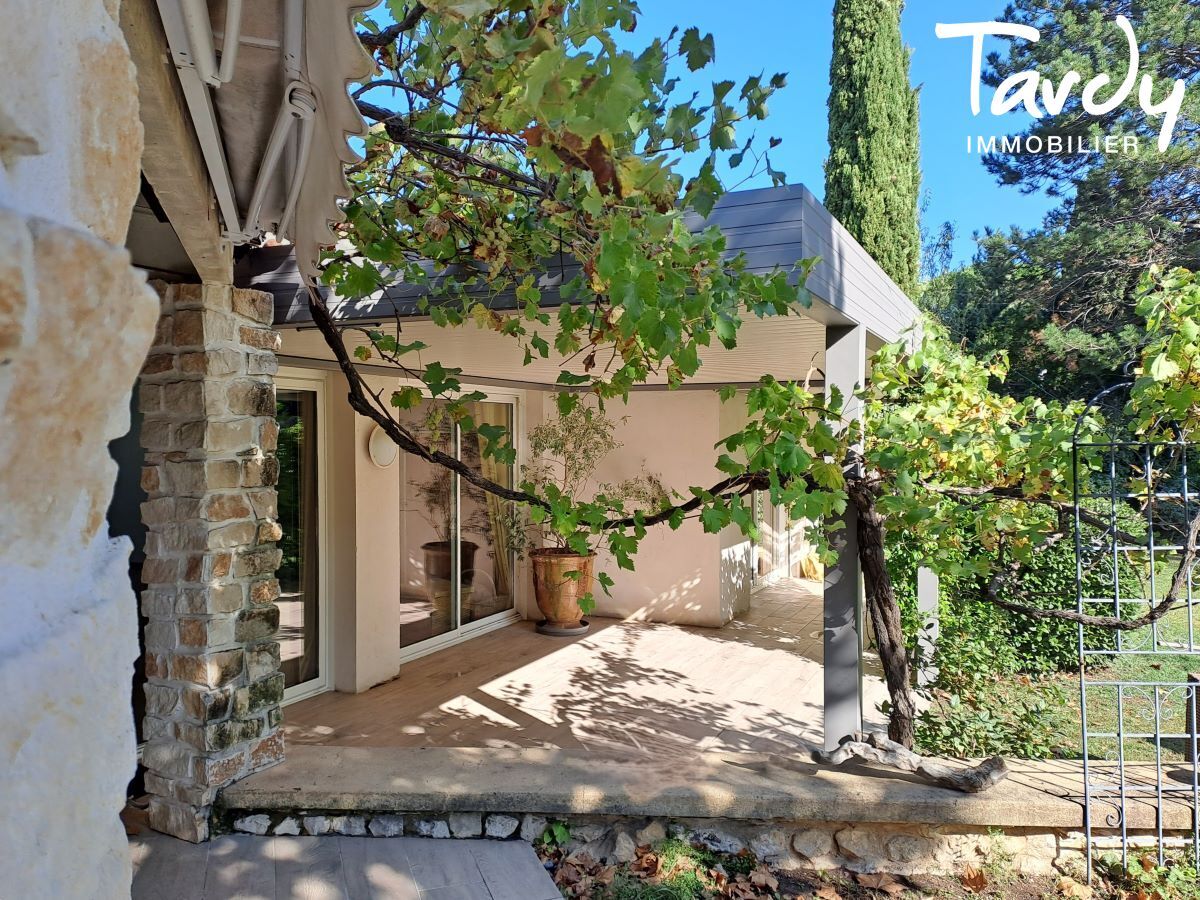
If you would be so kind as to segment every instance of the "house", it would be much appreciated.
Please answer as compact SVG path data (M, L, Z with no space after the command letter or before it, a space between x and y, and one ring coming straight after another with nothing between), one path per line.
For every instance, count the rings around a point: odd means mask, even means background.
M116 818L140 743L152 827L191 841L207 839L210 811L222 787L285 758L280 726L286 701L322 690L361 691L396 674L406 660L533 614L526 573L488 524L487 505L461 516L458 558L475 562L455 573L427 551L441 524L419 492L434 473L388 454L344 401L327 350L306 321L298 272L310 272L347 192L342 167L355 157L347 139L364 127L345 89L370 69L352 29L356 0L176 0L31 4L17 14L31 27L0 36L0 207L5 288L0 294L0 581L3 590L0 665L9 753L2 771L0 878L19 894L120 896L130 879L123 834ZM633 396L608 473L615 477L645 466L680 488L712 481L712 444L736 425L712 387L751 382L764 372L849 388L864 379L870 349L899 336L917 317L911 304L807 190L799 186L729 195L713 217L759 270L819 254L808 316L748 324L737 351L707 359L693 390L670 392L655 384ZM719 627L746 604L752 581L788 573L796 534L778 512L760 507L774 540L755 548L737 534L705 535L694 525L650 538L635 573L625 573L598 613ZM435 334L439 357L485 391L480 420L512 424L518 437L547 413L554 373L550 365L521 366L486 332ZM857 566L851 553L825 577L826 734L835 739L855 730L861 713ZM408 336L430 333L402 285L367 301L335 303L345 322L399 321ZM130 711L129 667L136 661L137 734ZM380 387L395 383L395 373L368 369ZM260 246L268 233L288 238L286 248Z

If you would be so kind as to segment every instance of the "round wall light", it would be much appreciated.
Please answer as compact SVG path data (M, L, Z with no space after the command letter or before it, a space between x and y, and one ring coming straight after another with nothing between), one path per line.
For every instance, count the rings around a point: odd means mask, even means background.
M399 449L387 434L381 427L376 426L369 439L368 448L369 455L373 463L380 468L387 468L396 461Z

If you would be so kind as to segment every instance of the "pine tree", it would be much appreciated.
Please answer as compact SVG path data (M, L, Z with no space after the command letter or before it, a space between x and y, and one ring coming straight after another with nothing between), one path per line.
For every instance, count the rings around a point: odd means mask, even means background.
M903 0L836 0L834 12L834 48L830 75L829 122L830 154L826 164L825 204L903 290L913 295L918 283L920 256L918 209L920 183L918 94L909 84L909 52L902 42L900 23Z

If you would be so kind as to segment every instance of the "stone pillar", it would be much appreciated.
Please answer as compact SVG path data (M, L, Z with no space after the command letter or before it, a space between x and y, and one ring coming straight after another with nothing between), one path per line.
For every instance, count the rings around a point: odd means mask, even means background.
M147 535L142 608L149 621L146 628L146 786L151 795L150 821L153 828L194 842L208 839L208 816L218 790L236 779L283 760L283 737L279 728L284 684L274 635L279 625L277 569L280 559L275 486L277 478L274 374L280 335L271 329L272 301L270 294L215 285L163 285L162 310L154 345L142 371L139 398L146 463L141 483L149 498L142 506Z
M106 445L129 430L129 395L153 333L158 302L122 245L138 190L142 137L138 119L136 74L115 19L118 3L111 0L7 0L0 35L0 698L0 896L129 898L131 870L128 842L118 817L137 758L128 687L137 651L136 606L128 575L129 539L109 539L106 516L117 471Z

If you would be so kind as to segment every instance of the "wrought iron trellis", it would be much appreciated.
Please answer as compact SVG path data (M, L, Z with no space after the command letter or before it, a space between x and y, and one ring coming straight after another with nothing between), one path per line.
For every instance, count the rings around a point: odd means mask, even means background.
M1078 631L1085 818L1089 878L1095 856L1109 849L1116 832L1122 865L1129 866L1131 846L1152 837L1159 866L1172 854L1189 855L1191 864L1200 868L1200 757L1197 734L1199 685L1191 673L1200 672L1197 614L1200 594L1194 566L1178 599L1160 620L1126 632L1080 625ZM1132 381L1123 381L1095 395L1077 426L1073 448L1075 484L1074 523L1077 611L1127 620L1139 619L1164 600L1186 549L1189 525L1200 510L1200 445L1175 432L1149 441L1133 432L1124 412ZM1103 422L1099 437L1084 422Z

